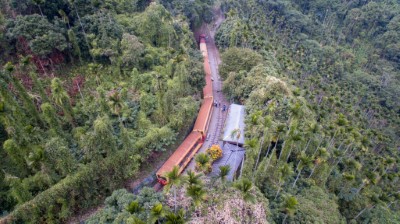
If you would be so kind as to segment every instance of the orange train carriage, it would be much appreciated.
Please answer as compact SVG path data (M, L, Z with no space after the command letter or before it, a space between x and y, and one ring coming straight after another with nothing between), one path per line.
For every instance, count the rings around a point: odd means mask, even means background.
M208 131L209 124L211 119L210 119L212 114L213 108L213 97L209 97L204 99L200 109L194 126L193 131L197 132L202 133L205 135Z
M167 179L165 175L166 173L171 171L174 166L179 166L179 173L181 173L186 166L194 155L202 145L202 137L201 133L197 132L191 132L187 137L176 150L156 173L158 182L163 185L167 184Z
M203 55L206 85L203 89L203 96L204 98L195 123L194 128L191 132L177 149L156 173L157 178L158 182L164 185L168 182L166 174L172 170L174 166L179 166L179 174L181 173L193 157L202 146L208 131L208 129L211 118L213 107L213 93L212 86L211 71L208 57L208 53L206 43L205 36L201 34L200 39L200 49Z
M209 97L213 97L212 81L211 76L211 71L208 75L206 71L206 75L205 78L206 84L203 89L203 95L204 99ZM207 63L203 63L205 64L204 69L206 70L208 69L210 71L210 66L208 62Z

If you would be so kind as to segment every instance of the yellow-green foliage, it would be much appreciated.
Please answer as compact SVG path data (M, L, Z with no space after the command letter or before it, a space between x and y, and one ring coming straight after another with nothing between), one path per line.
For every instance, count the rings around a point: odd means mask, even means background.
M218 160L218 159L222 157L223 152L220 146L218 145L212 145L211 147L206 150L207 154L211 157L212 161Z

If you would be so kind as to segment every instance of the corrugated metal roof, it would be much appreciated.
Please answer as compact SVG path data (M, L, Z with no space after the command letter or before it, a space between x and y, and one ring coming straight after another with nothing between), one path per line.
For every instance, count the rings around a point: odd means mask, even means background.
M179 164L185 157L189 152L192 147L200 140L201 140L201 134L197 132L191 132L176 150L163 165L157 172L157 175L162 175L167 172L170 172L173 168L175 166L179 165Z
M228 115L226 120L224 130L223 141L228 142L234 144L239 143L239 145L243 145L244 143L244 133L245 125L244 120L245 112L245 108L243 105L231 104L228 111ZM232 132L238 128L240 132L240 136L237 140L236 137L232 138Z
M206 133L209 121L213 108L213 99L211 96L210 98L206 98L204 99L199 112L194 126L193 131L202 131L205 135Z
M231 169L226 179L232 181L234 176L240 165L242 161L245 154L245 150L242 148L232 144L227 143L222 147L223 151L223 156L218 160L213 163L213 170L211 174L213 176L218 176L220 172L220 171L219 167L222 166L229 165Z

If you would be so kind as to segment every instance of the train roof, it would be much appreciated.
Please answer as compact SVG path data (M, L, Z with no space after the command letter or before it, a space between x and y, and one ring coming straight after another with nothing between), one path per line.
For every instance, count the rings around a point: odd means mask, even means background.
M212 82L211 75L207 75L205 79L206 83L206 84L203 89L203 94L204 96L202 97L206 98L214 96L213 95Z
M172 170L174 166L178 166L179 164L184 158L193 146L194 145L202 138L201 134L197 132L191 132L185 139L181 144L169 158L157 172L157 175L163 175L164 173L172 171Z
M211 114L213 106L213 97L209 97L204 99L199 112L194 126L193 131L200 131L205 132L205 130L207 126L208 117L212 115Z

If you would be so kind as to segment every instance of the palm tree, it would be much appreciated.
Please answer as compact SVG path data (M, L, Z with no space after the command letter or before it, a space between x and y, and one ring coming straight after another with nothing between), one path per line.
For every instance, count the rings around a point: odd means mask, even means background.
M198 207L203 200L205 200L206 194L206 192L201 185L189 185L187 188L187 196L191 197L193 200L195 207Z
M188 170L187 173L187 177L186 175L185 182L186 182L190 185L201 185L202 183L200 177L203 175L201 174L197 174L191 170Z
M308 167L308 168L312 166L313 158L306 155L303 150L300 156L298 166L297 164L296 170L298 173L294 182L292 186L293 187L295 187L296 183L297 182L303 168Z
M256 172L260 158L263 145L264 144L265 136L268 130L272 125L272 118L269 114L268 116L266 116L263 122L263 133L262 138L260 144L259 150L256 162L253 171L252 180L254 183L254 176ZM267 155L268 155L270 148L270 141L267 142L269 142L268 146Z
M140 205L138 201L133 201L127 206L126 210L131 214L140 213L142 210L143 212L143 207Z
M252 186L252 182L247 179L240 179L240 180L235 182L234 185L234 187L240 191L242 195L243 200L249 202L253 202L255 201L255 197L254 196L251 192Z
M181 208L177 213L170 212L165 216L166 220L165 224L183 224L185 223L184 216L184 212Z
M30 146L32 147L32 151L30 152L29 153L27 158L26 159L27 165L33 170L39 171L40 170L44 171L48 169L45 169L45 159L46 161L45 155L45 151L43 148L36 146Z
M150 222L153 223L157 222L158 224L160 223L160 219L163 219L166 215L166 213L164 209L162 204L160 203L158 203L154 205L150 212Z
M293 122L289 127L289 129L287 133L286 134L286 138L284 142L283 143L278 159L279 162L281 157L282 156L284 149L285 151L285 146L287 142L290 142L291 138L291 136L293 136L297 129L297 122Z
M244 146L246 149L247 153L251 153L253 156L253 152L255 151L257 144L258 140L257 138L253 138L251 139L245 140L245 142ZM245 170L250 172L255 168L249 168L249 170ZM253 160L252 161L247 163L250 167L252 165L250 164ZM251 155L251 159L253 158Z
M297 131L292 132L294 133L290 136L290 139L291 143L288 155L286 157L286 161L285 159L286 163L289 159L293 149L293 144L296 142L303 141L303 139L299 131L295 130ZM299 143L298 145L300 145Z
M289 130L286 133L286 139L288 139L284 141L282 147L280 154L278 158L278 162L280 160L282 153L285 148L285 145L290 136L293 135L294 131L293 133L292 129L297 129L298 124L298 120L304 113L303 105L301 101L296 101L298 102L293 102L290 106L289 111L290 117L288 121Z
M122 98L120 93L117 91L115 91L109 95L108 98L108 103L113 113L120 117L120 113L124 105L124 102Z
M318 153L317 157L314 161L315 166L313 168L308 178L310 178L313 174L318 165L324 162L326 162L329 157L330 154L329 154L325 148L320 148L319 150L318 148Z
M51 82L51 86L52 96L54 101L63 111L67 118L71 124L71 125L75 126L73 119L73 111L71 106L69 97L66 91L65 91L59 78L54 78Z
M223 187L225 184L226 178L228 175L231 169L229 165L224 165L226 166L221 166L219 167L220 171L219 175L218 176L221 180Z
M199 153L196 157L195 161L196 161L197 168L201 171L205 173L209 172L208 171L210 160L211 160L208 154L204 153Z
M26 111L29 115L33 117L37 123L38 124L43 127L43 123L38 112L35 104L27 90L16 76L11 73L14 71L14 65L10 62L9 62L4 66L7 72L7 74L3 73L0 73L0 79L4 80L7 83L11 83L13 86L18 92ZM4 90L8 92L8 85Z
M44 14L43 13L40 5L45 3L45 0L33 0L33 3L38 6L39 10L40 13L43 18L44 16Z
M288 178L294 173L291 164L283 163L284 164L279 167L279 176L278 189L277 193L275 197L275 199L277 198L281 190L283 184L286 180Z
M232 139L236 139L236 143L238 148L238 141L241 136L241 132L239 127L233 130L232 131L230 136Z
M252 186L252 182L246 179L242 179L234 183L234 187L240 191L241 193L242 199L246 202L255 202L255 198L253 194L251 192ZM242 217L244 220L245 208L245 203L243 203L242 213Z
M236 137L236 150L237 152L238 150L238 141L241 136L241 133L240 128L237 128L233 130L232 129L231 136L230 135L231 139L235 139ZM235 160L234 158L235 163L235 167L236 167L237 153L236 151L235 155ZM245 164L242 164L242 168L243 166ZM236 170L235 171L236 173ZM241 174L240 175L241 177Z
M76 6L75 4L75 0L69 0L69 2L74 10L76 14L81 27L82 31L84 35L85 41L89 50L89 53L91 48L91 47L88 40L87 35L82 22ZM91 53L90 55L93 62L94 60L94 59Z
M128 221L129 223L134 224L145 224L147 223L143 221L135 216L131 217L128 219Z
M177 203L176 198L176 189L181 183L181 179L179 175L179 167L175 165L171 172L169 172L166 174L168 182L165 188L167 192L172 188L174 193L174 210L176 213L176 207Z
M298 203L297 199L293 196L288 196L284 198L286 199L285 200L283 205L283 209L286 215L285 216L282 222L282 224L284 224L285 223L288 216L292 216L296 212Z
M312 140L313 140L313 136L317 134L320 130L320 125L318 123L314 122L307 124L306 135L307 138L308 136L308 140L306 145L304 151L307 152L309 146Z
M276 133L277 135L275 144L273 149L272 150L271 154L274 154L276 150L279 140L279 138L285 130L285 125L281 124L279 125L278 125L276 129ZM272 158L272 155L271 155L265 168L265 172L267 170L269 165ZM269 154L265 155L268 156L268 155Z

